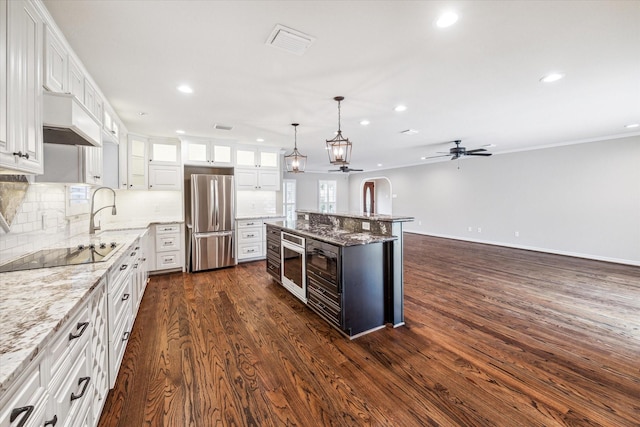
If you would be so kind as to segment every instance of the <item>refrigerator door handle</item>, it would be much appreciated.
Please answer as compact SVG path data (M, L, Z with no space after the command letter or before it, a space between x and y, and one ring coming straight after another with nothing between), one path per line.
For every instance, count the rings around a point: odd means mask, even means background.
M215 229L214 226L214 220L215 213L213 208L216 204L215 193L214 183L213 180L208 180L207 184L209 188L208 187L209 193L209 211L212 215L208 217L209 222L208 227L209 230Z
M212 237L222 237L229 236L233 235L234 231L225 231L221 232L211 232L199 233L193 234L193 238L196 239L202 239Z
M214 178L214 193L215 199L214 197L215 205L214 209L215 219L215 229L219 231L219 206L220 202L217 197L218 196L217 191L218 193L218 178Z

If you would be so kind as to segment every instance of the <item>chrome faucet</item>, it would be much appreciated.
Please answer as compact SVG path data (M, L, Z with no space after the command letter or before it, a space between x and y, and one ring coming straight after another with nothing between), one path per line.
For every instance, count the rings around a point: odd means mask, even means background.
M95 216L97 213L106 208L111 207L112 209L111 215L116 215L117 211L116 210L116 193L112 188L108 187L98 187L93 193L91 201L91 209L89 234L95 234L95 230L100 230L100 225L96 226L94 225ZM104 189L110 190L113 194L113 204L105 206L101 208L94 212L94 202L95 196L98 191Z

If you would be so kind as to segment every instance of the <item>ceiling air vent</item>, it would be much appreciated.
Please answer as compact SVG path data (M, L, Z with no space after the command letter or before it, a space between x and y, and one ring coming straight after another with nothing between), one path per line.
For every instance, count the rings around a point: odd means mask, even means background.
M215 129L229 131L233 129L233 126L224 125L220 124L214 124L213 127Z
M297 55L303 55L315 40L315 38L311 36L284 26L277 24L265 43L268 45Z
M402 131L399 133L406 135L414 135L419 133L419 131L414 129L409 129Z

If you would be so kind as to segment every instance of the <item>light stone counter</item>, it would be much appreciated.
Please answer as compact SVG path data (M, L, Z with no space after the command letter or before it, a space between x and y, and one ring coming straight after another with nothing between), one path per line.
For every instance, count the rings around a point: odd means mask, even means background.
M44 268L32 270L0 273L0 394L4 393L13 381L35 356L41 352L55 333L78 307L87 300L102 278L108 274L111 268L146 228L140 229L105 231L95 235L79 235L59 243L56 247L70 247L81 243L118 242L118 247L105 261L89 264L61 267Z

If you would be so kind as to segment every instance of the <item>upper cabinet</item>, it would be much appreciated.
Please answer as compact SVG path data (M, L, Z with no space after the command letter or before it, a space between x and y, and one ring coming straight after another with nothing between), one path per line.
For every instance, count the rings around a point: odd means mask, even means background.
M128 174L128 189L137 190L181 190L182 184L182 168L180 164L180 141L166 138L150 138L138 135L130 134L127 142L128 154L127 158Z
M164 138L151 138L148 140L149 150L149 163L155 165L164 165L179 166L181 161L180 148L180 142L179 140Z
M205 139L189 138L187 139L182 139L183 154L184 164L204 166L233 166L232 146L233 142L229 141L212 139Z
M128 162L128 189L147 189L148 185L148 158L147 147L149 140L148 138L137 135L129 134L127 143L128 147L128 154L127 158Z
M7 170L29 173L43 173L42 159L43 153L42 130L42 60L43 32L44 20L30 0L1 0L0 6L2 10L0 31L6 32L2 37L3 48L0 55L5 56L2 79L0 122L0 170Z
M260 168L279 169L279 154L277 149L259 149L238 147L236 150L236 167L253 167Z
M64 45L53 32L49 25L45 25L44 50L44 79L43 83L44 87L50 91L62 93L69 92L68 83L68 53Z
M82 102L84 103L84 75L75 60L69 54L67 68L68 66L68 91Z

